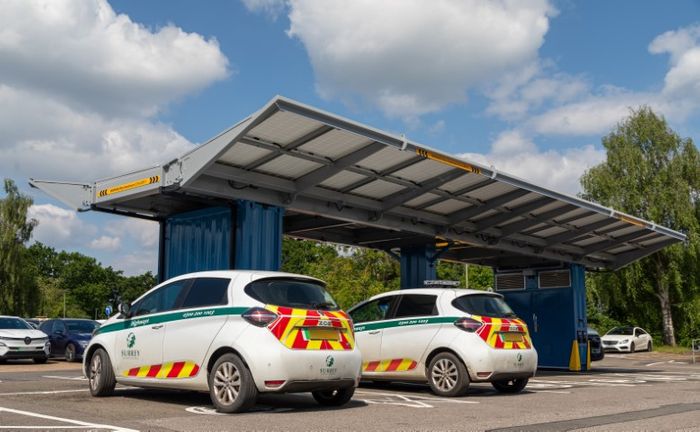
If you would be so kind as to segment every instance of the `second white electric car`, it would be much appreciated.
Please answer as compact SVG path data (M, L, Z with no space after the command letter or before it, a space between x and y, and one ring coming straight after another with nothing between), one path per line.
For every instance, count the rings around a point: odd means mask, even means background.
M443 396L459 396L466 392L470 382L490 382L499 392L516 393L525 388L530 377L534 376L537 366L537 353L532 344L526 324L515 315L499 293L461 289L425 288L393 291L375 296L349 309L349 313L354 321L355 337L363 358L362 377L368 380L407 381L427 381L435 394Z

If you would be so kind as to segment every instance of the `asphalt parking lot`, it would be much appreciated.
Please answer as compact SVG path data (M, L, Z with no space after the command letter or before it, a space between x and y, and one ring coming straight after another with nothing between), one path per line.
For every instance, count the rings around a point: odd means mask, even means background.
M80 364L52 361L43 366L18 361L0 365L0 430L169 431L280 430L306 431L349 430L465 430L534 431L564 430L591 431L605 430L700 431L700 363L694 366L688 357L653 352L606 356L606 360L594 363L594 371L576 374L542 370L530 383L523 393L516 395L497 394L490 385L473 384L467 396L453 399L434 397L426 386L406 384L381 385L363 384L348 405L339 409L322 408L307 394L262 396L254 411L245 414L221 415L214 411L207 394L117 387L116 396L95 399L88 394L87 381L81 376Z

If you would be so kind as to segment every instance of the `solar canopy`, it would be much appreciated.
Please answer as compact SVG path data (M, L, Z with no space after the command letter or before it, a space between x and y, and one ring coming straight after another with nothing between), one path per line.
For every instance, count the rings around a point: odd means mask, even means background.
M590 269L617 269L685 238L683 234L618 211L536 185L489 167L445 154L409 140L278 96L257 112L194 150L161 165L112 178L81 184L34 180L30 183L78 210L94 210L159 220L177 213L241 199L285 207L284 232L293 237L389 250L415 245L436 244L441 259L507 268L578 262Z

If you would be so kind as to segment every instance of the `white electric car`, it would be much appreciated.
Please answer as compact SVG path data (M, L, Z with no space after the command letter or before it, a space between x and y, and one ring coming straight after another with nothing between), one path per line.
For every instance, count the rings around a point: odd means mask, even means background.
M3 362L8 359L32 359L36 363L46 363L50 352L49 337L41 331L36 329L24 320L18 317L8 316L0 316L0 361Z
M517 318L499 293L461 289L426 288L394 291L378 295L349 309L349 313L354 321L355 337L363 358L362 378L367 380L406 381L427 381L435 394L443 396L458 396L465 393L471 382L490 382L499 392L516 393L525 388L530 377L534 376L537 366L537 353L533 346L525 323Z
M119 314L107 320L95 333L86 350L83 367L92 394L97 397L110 394L117 383L135 386L209 391L213 403L219 412L241 412L252 406L260 392L310 392L321 405L341 405L350 400L359 381L362 356L355 346L351 320L338 307L320 280L300 275L275 272L241 271L213 271L182 275L160 284L129 305L122 302Z

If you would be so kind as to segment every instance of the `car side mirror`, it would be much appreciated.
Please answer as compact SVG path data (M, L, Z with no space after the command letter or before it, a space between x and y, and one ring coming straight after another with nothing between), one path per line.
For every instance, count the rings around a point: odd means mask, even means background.
M118 306L118 311L127 319L130 315L131 310L130 306L130 303L126 302L121 302Z

